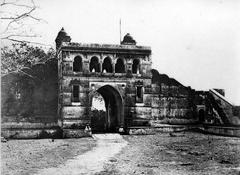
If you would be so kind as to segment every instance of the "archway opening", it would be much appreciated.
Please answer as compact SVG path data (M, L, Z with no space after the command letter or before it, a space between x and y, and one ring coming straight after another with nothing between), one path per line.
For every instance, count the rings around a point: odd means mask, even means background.
M122 59L118 59L115 66L115 72L118 73L125 73L125 68L124 63Z
M132 68L132 73L135 74L139 73L139 70L140 64L138 59L134 59L133 61Z
M123 110L122 99L119 93L116 89L111 86L107 85L105 85L97 90L93 97L92 99L91 116L91 124L92 132L95 133L118 132L118 129L123 126ZM98 111L96 111L96 106L98 106Z
M114 72L113 71L111 60L109 57L106 57L103 62L102 68L103 72L110 73Z
M82 58L80 56L76 56L74 59L73 66L73 71L76 72L82 72Z
M106 110L105 103L104 99L101 94L96 91L95 91L92 98L91 111L91 125L92 131L96 133L97 132L102 132L106 130Z
M100 72L100 65L97 57L92 57L90 63L90 72Z

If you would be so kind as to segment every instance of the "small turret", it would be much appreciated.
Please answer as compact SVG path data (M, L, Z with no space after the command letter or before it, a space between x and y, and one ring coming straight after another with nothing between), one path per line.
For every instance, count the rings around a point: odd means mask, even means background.
M126 45L136 45L136 42L133 38L128 32L124 37L122 42L121 43L121 44Z
M71 38L65 31L63 27L59 32L55 40L56 46L56 50L58 50L62 43L63 42L70 42L71 40Z

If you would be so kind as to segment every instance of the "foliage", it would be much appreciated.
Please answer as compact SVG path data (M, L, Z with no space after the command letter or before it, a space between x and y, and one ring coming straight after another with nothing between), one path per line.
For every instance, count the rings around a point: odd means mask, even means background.
M15 43L10 46L6 46L2 48L1 49L1 72L2 74L6 74L13 71L17 71L25 67L30 67L35 64L40 62L44 62L49 59L55 57L55 53L54 49L51 48L47 51L40 47L30 45L26 43Z

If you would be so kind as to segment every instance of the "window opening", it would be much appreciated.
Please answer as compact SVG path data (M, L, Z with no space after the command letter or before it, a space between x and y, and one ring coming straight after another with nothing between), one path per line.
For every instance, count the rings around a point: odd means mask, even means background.
M100 72L100 65L98 61L98 58L96 57L92 57L90 63L90 72Z
M139 64L139 60L138 59L134 59L133 62L132 69L132 73L135 74L139 73L139 66L140 68Z
M82 70L82 58L78 56L74 58L73 67L73 71L76 72L81 72Z
M79 86L77 85L73 85L73 102L79 102Z
M122 59L118 59L116 64L115 67L115 72L118 73L125 73L125 67Z
M112 60L108 57L104 59L103 64L103 72L106 73L104 72L108 73L112 73L113 71L111 61Z
M142 103L143 101L143 87L141 86L137 86L136 93L136 102L138 103Z

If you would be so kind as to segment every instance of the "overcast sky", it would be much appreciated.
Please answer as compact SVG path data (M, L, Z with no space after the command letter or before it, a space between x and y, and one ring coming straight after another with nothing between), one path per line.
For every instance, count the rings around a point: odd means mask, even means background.
M34 26L35 33L42 35L36 41L55 46L54 41L59 30L64 27L66 31L71 37L73 42L94 43L119 44L120 37L119 26L119 20L121 17L122 25L122 35L130 33L137 42L138 45L144 45L151 46L152 52L153 68L174 78L186 86L190 86L198 90L207 90L211 88L223 88L226 92L226 96L235 104L240 105L240 0L42 0L35 3L40 7L34 14L48 21Z

